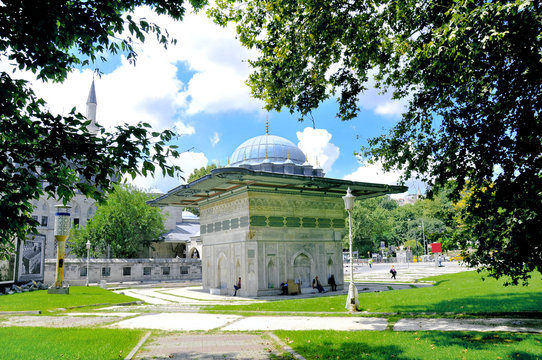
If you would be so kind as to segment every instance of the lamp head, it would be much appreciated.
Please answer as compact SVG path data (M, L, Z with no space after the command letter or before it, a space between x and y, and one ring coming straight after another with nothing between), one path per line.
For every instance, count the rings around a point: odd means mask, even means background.
M55 221L54 228L54 235L59 236L68 237L71 225L70 220L70 212L71 206L67 205L56 205Z
M348 187L346 195L342 197L344 201L345 205L345 209L350 212L353 208L355 198L356 197L352 195L351 192L350 188Z

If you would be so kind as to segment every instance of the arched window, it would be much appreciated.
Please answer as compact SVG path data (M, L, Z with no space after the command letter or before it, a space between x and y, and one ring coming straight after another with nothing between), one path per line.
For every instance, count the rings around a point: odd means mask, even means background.
M87 213L87 221L89 220L95 215L96 211L96 205L94 204L90 206Z

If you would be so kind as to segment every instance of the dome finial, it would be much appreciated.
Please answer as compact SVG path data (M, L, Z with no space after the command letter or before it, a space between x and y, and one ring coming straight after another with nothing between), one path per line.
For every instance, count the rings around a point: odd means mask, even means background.
M266 135L269 135L269 117L267 113L266 118Z

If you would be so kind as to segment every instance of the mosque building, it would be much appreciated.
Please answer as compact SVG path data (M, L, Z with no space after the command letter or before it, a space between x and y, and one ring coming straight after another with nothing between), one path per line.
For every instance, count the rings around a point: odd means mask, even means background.
M59 204L56 199L42 196L37 200L33 200L34 210L31 216L39 223L38 233L28 237L25 242L20 241L19 246L21 259L18 263L17 281L44 280L44 269L45 259L56 259L56 243L54 235L54 218L56 211L55 206ZM141 257L150 258L167 258L184 257L199 258L201 251L201 243L199 239L199 219L191 214L178 208L166 207L162 209L166 217L165 227L168 232L164 236L164 241L155 243L151 248L141 250ZM77 191L75 195L70 202L71 209L70 213L72 226L85 227L87 223L95 214L97 210L96 202ZM86 105L86 115L90 123L87 128L91 134L97 134L98 130L97 123L97 100L95 84L93 79L88 95ZM66 258L74 258L70 253L68 238Z
M55 199L44 196L41 196L38 201L33 202L35 209L31 216L41 224L38 226L39 236L35 240L42 238L45 240L45 258L56 258L56 244L54 236L54 216L56 212L55 206L60 203ZM94 200L83 195L78 190L69 204L71 207L71 223L75 226L85 227L88 220L94 216L97 208ZM86 115L90 123L87 128L91 134L97 134L98 128L96 124L97 106L97 100L94 81L93 79L88 95L86 105Z
M357 182L324 177L323 170L308 163L305 155L293 142L278 136L270 135L267 130L264 135L254 137L241 144L233 153L227 167L215 169L209 174L188 184L178 186L150 203L156 206L198 207L200 212L200 233L202 244L202 282L204 289L217 294L234 294L234 285L241 278L240 295L252 297L278 294L282 283L298 284L302 293L310 288L312 279L316 276L325 281L333 274L339 289L344 288L342 246L342 239L347 230L346 220L347 216L342 198L349 187L358 200L388 194L405 192L407 188L402 186Z

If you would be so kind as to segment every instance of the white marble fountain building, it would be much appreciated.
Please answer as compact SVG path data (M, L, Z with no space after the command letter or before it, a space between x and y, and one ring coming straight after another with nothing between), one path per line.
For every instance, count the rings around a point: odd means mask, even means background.
M267 134L249 139L238 147L233 154L228 167L216 169L209 174L189 184L179 186L153 201L153 205L162 206L198 207L200 211L202 250L202 279L204 288L214 293L233 294L233 285L242 277L241 296L253 297L280 293L280 283L291 280L301 284L301 290L310 287L312 279L317 275L326 286L329 275L334 275L339 289L343 288L342 238L347 231L347 216L342 198L349 186L357 199L407 191L405 187L325 178L322 169L314 168L307 162L304 154L296 145L284 138Z

